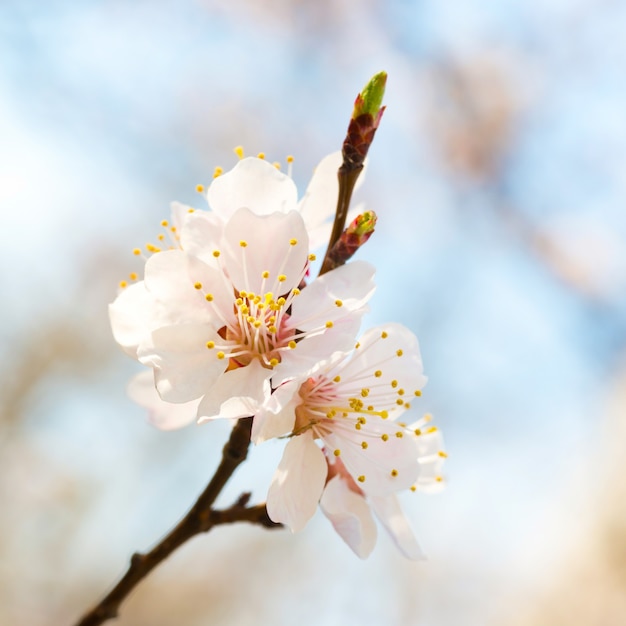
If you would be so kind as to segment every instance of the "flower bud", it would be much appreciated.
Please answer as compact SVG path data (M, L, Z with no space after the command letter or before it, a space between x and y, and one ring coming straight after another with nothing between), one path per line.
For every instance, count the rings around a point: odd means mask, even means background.
M329 269L341 266L349 260L361 246L365 244L373 233L376 223L377 217L374 211L367 211L355 218L343 232L333 247L328 256Z
M387 78L386 72L380 72L370 79L368 83L355 100L352 116L342 150L344 161L343 166L347 171L358 170L362 169L364 161L379 124L385 108L382 104Z

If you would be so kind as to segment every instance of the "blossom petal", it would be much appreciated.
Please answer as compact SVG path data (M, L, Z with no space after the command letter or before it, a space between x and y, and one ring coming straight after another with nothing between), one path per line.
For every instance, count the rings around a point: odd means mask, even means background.
M205 303L201 295L194 287L194 282L208 282L214 280L215 270L193 257L180 250L169 250L155 254L147 261L145 269L145 281L146 289L168 310L170 319L183 319L188 320L196 318L204 309Z
M271 376L271 370L265 368L255 359L250 364L223 373L206 393L198 408L199 423L216 418L239 418L254 415L263 401L270 393L269 377Z
M219 247L224 226L223 221L215 214L205 211L192 211L186 219L180 231L180 243L184 251L199 258L210 266L216 266L216 259L213 255L213 251Z
M342 153L338 151L325 156L316 167L305 193L299 203L298 208L305 222L310 239L310 249L316 249L323 245L327 245L332 227L331 219L335 214L339 189L337 173L343 161ZM348 213L347 225L359 214L363 212L364 206L360 204ZM357 180L354 191L358 189L363 182L365 172L363 171Z
M279 386L264 403L254 416L251 439L257 445L269 439L289 433L293 430L295 421L295 408L301 401L298 391L300 384L300 380L294 380Z
M369 508L363 496L353 492L339 476L335 476L327 483L320 501L320 509L331 522L336 531L357 556L362 559L367 558L374 548L377 537L377 529Z
M341 377L346 381L352 378L361 380L363 386L380 389L371 396L377 406L387 408L394 406L399 398L409 401L425 386L427 379L423 374L423 366L417 338L408 328L396 323L389 323L367 330L359 340L359 346L351 360L343 363L336 371L341 373Z
M369 495L385 495L409 488L416 481L419 471L416 445L413 437L406 435L402 429L389 420L384 420L375 416L368 417L366 424L354 424L354 420L346 419L339 415L333 419L333 431L323 435L324 444L331 450L339 450L343 464L362 490Z
M266 215L276 211L285 213L297 208L297 189L292 179L276 169L273 165L262 159L252 157L240 160L233 169L213 180L207 192L207 199L211 208L220 217L225 220L231 217L239 208L246 207L257 215Z
M197 399L209 389L228 364L217 358L215 352L206 348L207 341L221 340L213 328L207 324L182 324L160 328L152 333L150 342L139 347L138 354L140 362L155 368L155 378L157 389L162 399L168 402L180 403Z
M315 443L310 433L310 431L299 436L293 437L286 445L282 459L274 475L267 497L267 509L269 517L274 521L285 524L294 532L301 530L315 513L324 485L327 474L327 464L323 453Z
M261 294L271 291L276 296L287 292L298 285L303 276L308 257L308 238L304 224L300 215L295 210L286 214L280 213L258 216L248 209L240 209L232 217L226 225L224 233L225 249L225 262L231 280L236 289ZM269 278L262 277L267 270ZM279 280L279 276L287 277Z
M146 370L132 378L127 388L128 394L133 401L148 410L148 420L152 425L161 430L172 430L181 428L195 421L198 404L197 400L178 404L165 402L160 398L155 386L153 371Z
M374 293L375 287L373 279L375 272L375 268L365 261L354 261L329 272L310 283L293 302L291 324L299 329L308 330L324 326L329 321L333 323L343 318L351 318L358 312L364 312L366 303Z
M195 212L193 208L177 201L170 202L171 219L172 225L175 229L174 233L180 233L188 217Z
M419 474L415 485L418 491L428 493L435 493L440 491L446 486L442 476L442 471L446 456L441 454L444 449L443 438L439 429L427 429L423 433L424 420L418 421L407 428L411 430L419 429L422 433L416 437L416 441L418 450Z
M301 378L314 373L338 353L345 353L353 348L360 325L362 312L356 312L350 317L345 317L333 323L332 329L324 329L323 333L306 337L297 344L296 348L282 352L281 361L275 368L273 379L273 385L280 385L286 380L294 378Z
M153 329L159 325L154 297L146 290L144 282L142 281L131 285L122 291L109 306L109 314L112 331L116 342L130 355L135 357L139 345Z
M305 193L299 203L299 209L308 229L314 228L334 215L336 209L339 187L337 173L343 159L341 151L336 151L324 157L316 167Z
M369 500L371 506L376 515L385 528L400 551L408 558L412 560L423 560L426 558L415 537L401 509L397 497L394 495L384 497L370 497Z

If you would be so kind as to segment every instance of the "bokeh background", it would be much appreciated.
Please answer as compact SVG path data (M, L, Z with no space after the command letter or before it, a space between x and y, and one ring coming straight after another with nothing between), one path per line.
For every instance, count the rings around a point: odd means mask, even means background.
M430 560L406 563L383 533L370 560L358 561L319 514L300 535L245 526L223 527L192 541L156 570L123 606L119 626L197 626L211 624L490 626L617 626L626 623L626 217L626 36L626 3L608 0L390 0L68 1L2 0L0 7L0 279L0 623L15 626L53 626L71 623L118 578L133 551L147 549L180 518L212 474L230 427L225 422L168 433L155 431L125 395L125 384L138 366L120 352L110 336L106 309L122 279L138 268L131 249L154 238L174 199L202 207L195 185L210 182L214 166L232 167L235 145L280 161L294 154L294 177L302 191L317 160L340 146L355 94L381 68L389 73L386 110L359 198L380 214L378 231L358 256L376 262L378 286L366 324L400 320L419 335L429 382L418 411L433 413L448 443L447 490L435 496L410 494L402 501ZM248 488L259 502L281 451L271 443L254 450L219 502L226 506Z

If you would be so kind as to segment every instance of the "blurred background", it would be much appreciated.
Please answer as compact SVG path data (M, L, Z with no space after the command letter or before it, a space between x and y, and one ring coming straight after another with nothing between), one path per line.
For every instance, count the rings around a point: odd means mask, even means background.
M350 552L320 513L300 535L245 526L223 527L193 540L150 575L123 606L119 626L326 624L450 626L617 626L626 623L626 127L626 3L608 0L327 0L65 1L3 0L0 4L0 284L4 303L0 317L0 623L15 626L58 626L72 623L118 579L133 551L148 549L183 515L212 475L230 425L218 423L166 433L153 429L125 394L126 382L139 368L117 348L110 333L106 311L120 280L141 269L130 251L155 237L173 199L203 207L194 186L210 182L214 166L234 166L236 145L279 161L294 154L294 178L303 191L315 164L342 142L354 98L372 74L383 69L389 73L386 112L370 154L368 177L357 197L380 215L377 232L358 256L376 262L378 287L366 325L399 320L419 335L429 384L415 414L431 412L444 433L449 453L446 490L436 496L410 494L402 501L429 561L405 562L382 531L374 554L363 563ZM281 451L271 443L254 450L219 501L227 507L245 489L260 502Z

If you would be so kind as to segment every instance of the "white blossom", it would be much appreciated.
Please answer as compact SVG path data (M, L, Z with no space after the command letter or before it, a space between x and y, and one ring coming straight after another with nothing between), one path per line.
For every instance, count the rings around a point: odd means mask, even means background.
M252 414L257 404L270 394L270 377L274 386L310 370L317 362L335 349L346 350L352 345L367 301L373 292L373 268L365 262L354 262L326 274L302 288L310 261L307 232L301 215L296 211L259 215L240 207L223 226L194 213L186 220L180 234L181 248L160 252L147 259L144 280L125 289L109 309L115 339L131 354L154 369L156 388L165 402L183 403L202 398L198 412L199 417L240 417Z
M286 381L264 404L264 408L255 417L257 442L286 431L290 438L269 490L267 501L268 513L273 520L284 523L294 531L301 530L313 514L319 502L341 535L360 556L368 555L375 540L375 526L371 521L370 506L378 514L386 528L397 537L404 537L404 528L396 519L394 504L395 493L405 489L418 489L423 484L440 481L440 476L432 476L432 460L440 462L446 454L441 450L432 451L432 441L441 443L434 427L425 431L422 424L409 427L398 419L421 394L425 382L417 338L400 324L388 324L365 333L351 354L336 353L305 380ZM419 549L409 546L409 539L399 539L410 558L417 558Z

